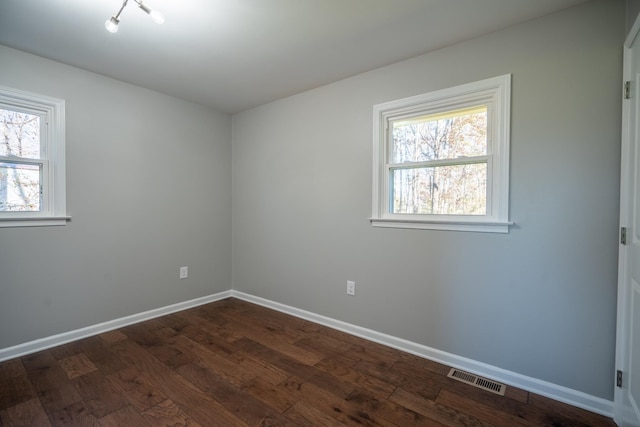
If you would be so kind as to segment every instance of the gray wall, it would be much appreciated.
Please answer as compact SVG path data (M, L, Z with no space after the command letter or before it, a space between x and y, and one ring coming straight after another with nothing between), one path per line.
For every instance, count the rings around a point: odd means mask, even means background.
M640 12L640 0L626 0L626 30L627 34L628 34L635 21L636 18Z
M231 289L231 118L209 109L41 58L0 46L0 85L66 99L67 207L72 219L65 227L0 228L0 349L36 339L218 292ZM179 266L189 266L189 279L178 280Z
M623 2L597 1L313 90L233 116L233 276L235 289L419 343L607 399L613 399L619 185L622 49L625 23ZM510 217L517 224L507 235L372 228L368 221L371 211L372 105L507 73L513 74ZM356 297L345 296L346 280L356 280Z

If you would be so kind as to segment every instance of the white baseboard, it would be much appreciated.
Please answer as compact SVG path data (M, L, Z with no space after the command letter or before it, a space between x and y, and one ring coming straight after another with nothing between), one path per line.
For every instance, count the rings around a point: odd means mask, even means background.
M51 336L6 348L0 350L0 362L10 359L33 353L106 332L126 326L187 309L212 302L231 297L233 291L226 291L219 293L178 303L109 321L83 328Z
M559 385L520 374L497 367L406 340L296 308L241 292L232 290L232 296L236 298L263 306L335 329L412 354L449 366L453 367L537 394L612 418L613 414L613 402Z
M0 362L106 332L140 322L227 298L233 297L269 308L335 329L412 354L491 379L612 418L613 414L613 402L562 386L506 370L497 367L372 330L283 304L234 290L230 290L132 315L87 327L28 342L0 350Z

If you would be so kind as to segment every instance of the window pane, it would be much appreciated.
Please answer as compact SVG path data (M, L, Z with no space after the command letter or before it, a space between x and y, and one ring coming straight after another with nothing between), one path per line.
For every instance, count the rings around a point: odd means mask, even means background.
M40 158L40 116L0 108L0 156L15 156L23 158L36 159Z
M397 169L393 171L392 182L392 192L393 198L392 213L405 214L467 215L486 215L486 205L487 163L478 164L471 164L425 168Z
M393 122L392 163L416 162L467 157L481 156L487 154L487 106L481 106L472 108L395 121Z
M40 166L36 165L32 165L8 163L0 163L0 211L40 211Z

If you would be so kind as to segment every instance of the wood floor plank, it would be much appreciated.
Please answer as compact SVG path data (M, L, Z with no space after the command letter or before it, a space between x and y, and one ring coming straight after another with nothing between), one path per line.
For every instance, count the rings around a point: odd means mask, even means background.
M1 362L0 363L0 381L28 374L22 363L19 358Z
M579 409L530 392L529 399L530 406L541 409L546 413L543 416L549 424L548 425L558 424L562 425L563 421L567 425L585 425L594 427L607 426L611 426L611 420L601 415ZM571 424L567 421L570 420Z
M399 388L390 396L389 400L415 412L419 413L444 425L453 427L462 425L472 427L489 427L491 424L486 423L468 414L435 402ZM505 427L510 425L506 423Z
M40 371L54 368L57 366L56 359L52 355L50 351L47 350L35 353L24 356L21 359L23 365L25 369L28 373L36 371Z
M193 313L204 320L206 320L209 324L218 326L222 326L226 325L230 320L223 315L225 310L229 303L225 300L226 301L219 301L203 306L198 307L192 310Z
M98 336L94 336L81 341L82 343L82 351L88 358L99 370L105 374L107 374L118 371L125 368L126 366L118 356L109 347L110 344Z
M32 427L34 426L43 427L52 426L40 402L37 398L34 398L10 407L6 409L0 410L0 420L4 426L17 427Z
M394 365L401 357L401 353L397 350L385 347L379 344L371 342L368 342L364 344L355 344L350 348L349 353L362 360L363 363L367 362L371 364L376 364L382 366L387 369Z
M105 373L114 372L125 367L120 359L109 348L110 343L118 340L128 338L119 331L112 331L105 334L95 336L53 348L49 351L59 363L63 360L84 354L87 360L97 368ZM103 340L103 335L108 337L111 336L114 341Z
M307 337L307 333L298 329L306 326L307 321L300 319L292 319L288 316L273 310L255 305L238 302L223 314L235 321L239 321L255 330L276 335L282 340L292 344Z
M256 426L376 426L380 427L437 426L512 427L517 426L592 427L616 427L611 419L508 386L504 397L447 378L449 367L333 329L247 302L230 298L125 327L47 350L0 363L0 427L29 426L153 426L176 425L239 427Z
M200 388L219 402L228 410L249 425L266 425L289 426L293 427L294 425L277 411L249 393L227 382L206 366L198 362L181 367L178 371L191 382Z
M377 423L385 427L420 426L442 426L442 424L417 412L384 398L379 397L361 389L355 391L345 399L366 413L371 414L375 417Z
M145 349L163 344L163 339L157 335L152 333L153 330L162 328L163 326L155 319L145 322L128 326L121 330L128 338Z
M371 344L371 342L365 339L355 335L352 335L341 330L335 329L320 325L315 332L316 332L344 341L356 346L367 346Z
M248 373L251 377L260 379L271 384L278 384L287 379L290 376L285 371L261 359L242 351L237 351L227 358L232 361L243 371Z
M48 415L60 411L69 406L82 402L82 398L72 383L68 382L62 384L58 387L45 390L38 393L41 403Z
M328 356L332 355L336 352L338 354L349 350L352 345L351 343L317 332L311 332L294 342L296 346Z
M343 353L337 354L332 355L324 359L318 363L322 363L327 360L332 360L341 365L350 368L352 368L363 359L358 358L356 354L352 351L352 347L349 350Z
M139 370L151 387L158 390L189 413L190 417L196 422L204 426L212 426L228 427L243 426L247 425L224 408L221 404L211 398L175 371L171 370L135 343L126 340L114 344L121 356L131 366Z
M50 351L44 351L20 358L28 373L28 378L40 399L41 404L47 413L51 416L69 406L82 402L82 398L77 392L71 381L64 370L53 356ZM78 348L78 343L70 343L73 344L72 348Z
M396 386L401 385L407 379L402 375L392 370L392 365L385 361L378 361L362 360L355 364L352 369L368 376L374 377L380 381Z
M185 328L193 327L202 327L207 329L222 330L221 326L215 323L210 321L203 317L198 315L199 309L201 308L197 307L196 308L188 309L180 312L174 313L174 316L186 325L180 332L184 333Z
M309 378L316 375L319 371L317 368L302 363L295 359L281 353L267 346L247 338L242 338L236 342L239 348L256 357L264 360L282 370L289 375L294 375L303 378Z
M343 379L322 371L317 374L309 378L308 382L313 384L330 392L340 398L344 399L353 392L356 387L352 383L343 380Z
M208 328L205 326L202 325L198 326L188 326L183 330L181 335L186 337L208 349L209 351L223 356L227 356L235 353L237 350L233 343L228 341L228 337L233 336L232 334L226 334L214 328ZM242 337L238 337L233 340L238 339Z
M111 344L116 342L119 341L127 339L127 337L125 334L118 330L111 330L113 331L106 332L99 335L99 338L102 339L105 344Z
M341 427L347 425L343 423L319 410L303 401L299 401L287 410L284 415L285 415L300 427L312 427L316 426L331 427Z
M199 359L195 361L202 361L203 364L210 366L216 366L216 373L227 382L241 388L255 378L255 373L240 368L238 364L227 358L221 356L216 353L211 352L206 348L183 336L175 338L174 345L192 353Z
M85 340L79 340L49 349L50 354L57 360L60 360L72 356L82 352L82 348L85 344Z
M435 401L438 395L443 388L442 383L437 379L423 379L409 378L400 385L402 389L424 399ZM486 393L488 392L484 391L482 392Z
M313 365L321 360L326 356L320 353L314 351L306 350L293 344L285 337L279 336L276 332L268 330L267 328L257 329L255 322L240 318L236 316L230 318L236 320L233 324L234 329L245 337L252 339L254 341L267 346L302 363L309 365Z
M461 395L446 390L442 390L436 399L436 403L455 409L456 411L468 414L478 419L493 425L528 426L533 425L528 421L523 419L509 413L494 410L493 408Z
M463 396L473 402L474 405L486 407L493 411L517 418L532 425L561 425L566 426L574 424L568 423L566 418L563 422L550 423L545 412L537 408L522 401L519 395L513 392L508 391L514 387L507 387L507 392L504 397L496 395L492 393L488 393L483 390L471 387L463 383L453 383L449 379L450 384L443 385L443 389L450 393ZM511 398L515 394L517 398Z
M314 366L342 380L351 384L355 387L363 388L377 395L387 397L396 389L396 385L380 380L372 376L366 374L361 371L355 370L344 364L341 360L334 357L325 359Z
M164 326L172 329L178 333L182 332L183 329L191 325L191 322L182 318L178 313L173 313L168 315L157 318L158 322Z
M85 353L80 353L58 361L66 373L68 378L73 379L81 376L98 370L98 369L88 358Z
M167 399L157 404L142 412L142 416L146 419L148 423L154 426L183 426L198 427L201 425L194 421L177 405L171 400Z
M391 371L402 376L404 378L412 378L419 381L428 380L435 378L445 378L450 370L450 368L440 364L430 364L410 362L399 360L391 366Z
M97 419L86 406L81 402L79 402L62 409L50 415L50 419L54 427L72 426L75 427L92 427L97 425Z
M10 407L37 397L37 395L29 380L27 374L9 378L0 381L0 410L9 408Z
M282 384L293 393L297 395L298 399L303 401L325 414L346 425L381 426L370 413L362 410L352 403L338 397L332 393L306 381L298 378L292 377Z
M393 369L400 370L405 372L409 371L412 375L416 373L427 375L432 374L439 374L443 376L447 375L451 368L440 363L433 361L411 354L404 353L399 356L398 361L394 364Z
M140 411L145 410L152 406L168 399L164 393L150 385L145 376L136 367L129 367L119 372L109 375L110 379L122 389L123 395L128 402Z
M197 356L191 352L186 350L183 348L177 348L175 344L171 342L157 346L154 346L148 349L149 352L168 367L175 370L180 367L196 360Z
M98 420L97 426L101 427L148 427L152 426L140 413L137 409L131 406L126 406L114 412L113 412Z
M244 391L250 394L257 399L261 401L275 410L281 413L286 411L298 401L297 397L282 386L268 382L257 376L248 386L244 388Z
M76 378L72 381L79 393L83 396L83 400L88 408L96 419L101 418L110 413L122 408L128 404L123 395L123 391L119 384L101 372L97 371Z

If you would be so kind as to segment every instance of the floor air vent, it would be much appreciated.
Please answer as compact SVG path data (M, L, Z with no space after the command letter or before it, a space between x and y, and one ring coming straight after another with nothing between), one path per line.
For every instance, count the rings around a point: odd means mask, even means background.
M490 380L486 379L464 371L454 368L452 368L447 376L454 379L474 386L481 389L503 396L505 395L506 385Z

